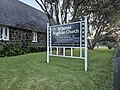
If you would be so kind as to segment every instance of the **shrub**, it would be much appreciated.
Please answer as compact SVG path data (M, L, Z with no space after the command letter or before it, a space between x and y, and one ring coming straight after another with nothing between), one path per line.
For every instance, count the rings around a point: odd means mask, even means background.
M18 43L14 44L10 43L9 44L5 43L1 43L3 44L0 44L0 57L9 56L14 56L23 54L33 52L38 52L45 51L45 48L37 47L23 47L25 48L21 47L20 46Z

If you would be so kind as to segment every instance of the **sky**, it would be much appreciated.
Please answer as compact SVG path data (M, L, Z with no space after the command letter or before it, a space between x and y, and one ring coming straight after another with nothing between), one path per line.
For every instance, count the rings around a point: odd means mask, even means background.
M41 10L40 6L34 1L36 0L18 0L23 2L24 2L24 3L29 5L39 10Z

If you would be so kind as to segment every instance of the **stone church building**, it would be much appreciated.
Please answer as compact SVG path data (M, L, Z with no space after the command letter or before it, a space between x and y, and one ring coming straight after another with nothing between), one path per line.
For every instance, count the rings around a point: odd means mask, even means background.
M47 16L42 12L30 6L23 3L18 0L0 0L0 43L13 43L13 44L17 43L23 47L37 47L46 48L46 30L47 26L46 24L48 21Z

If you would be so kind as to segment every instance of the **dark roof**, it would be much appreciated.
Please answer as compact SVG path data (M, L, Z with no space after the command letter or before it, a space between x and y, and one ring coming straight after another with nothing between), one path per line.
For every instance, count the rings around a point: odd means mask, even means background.
M45 13L41 12L41 11L34 8L21 2L17 0L0 0L0 23L1 25L5 25L9 26L14 27L25 29L37 31L42 32L46 32L46 23L48 22L47 15L46 17Z

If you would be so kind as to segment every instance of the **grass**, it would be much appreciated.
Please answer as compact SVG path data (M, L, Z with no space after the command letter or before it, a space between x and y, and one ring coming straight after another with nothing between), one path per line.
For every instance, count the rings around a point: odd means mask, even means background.
M114 54L114 50L100 49L96 49L92 51L90 49L89 52L89 68L88 72L85 72L84 69L84 64L83 60L75 59L64 58L52 57L50 59L51 61L48 65L46 62L46 53L44 52L38 53L34 53L23 55L12 57L8 57L0 58L0 90L111 90L113 89L112 82L112 58Z

